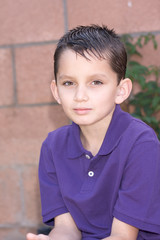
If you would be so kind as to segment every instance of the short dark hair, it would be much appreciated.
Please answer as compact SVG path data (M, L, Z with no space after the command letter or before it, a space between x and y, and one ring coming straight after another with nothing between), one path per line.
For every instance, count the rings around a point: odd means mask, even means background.
M104 59L108 60L110 65L112 69L117 75L118 85L121 80L125 78L126 69L127 61L127 56L125 48L119 37L113 29L108 29L107 26L101 25L103 26L95 25L91 25L89 26L79 26L67 32L59 41L56 48L54 56L54 70L55 80L57 80L57 75L59 64L59 60L61 55L66 49L70 49L84 57L87 58L86 54L93 55L99 59Z

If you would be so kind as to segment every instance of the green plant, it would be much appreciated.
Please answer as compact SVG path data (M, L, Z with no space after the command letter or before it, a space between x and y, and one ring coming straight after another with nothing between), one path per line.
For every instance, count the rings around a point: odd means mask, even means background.
M132 94L128 100L125 104L124 108L126 108L130 113L130 106L133 106L132 115L136 117L141 119L153 128L157 134L157 135L160 140L160 121L157 116L160 109L160 87L159 83L160 73L160 66L145 66L141 64L136 60L134 60L135 56L142 57L140 52L140 48L144 47L150 40L153 44L154 49L157 49L157 43L153 34L149 33L148 34L139 36L136 41L132 36L128 34L122 35L122 40L124 43L127 51L128 57L128 62L126 74L126 77L128 77L134 82L138 83L141 90L136 94ZM152 75L152 80L149 79Z

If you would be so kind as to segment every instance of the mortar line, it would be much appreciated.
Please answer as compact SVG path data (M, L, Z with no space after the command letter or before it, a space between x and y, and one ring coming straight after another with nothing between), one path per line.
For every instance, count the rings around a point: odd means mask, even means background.
M38 103L28 104L30 103L26 104L28 103L24 104L19 104L18 103L17 108L28 107L38 107L49 106L60 105L56 102L51 102L49 103Z
M50 41L35 42L16 43L10 44L4 44L0 45L0 48L13 48L11 47L18 48L28 47L35 46L39 46L44 45L55 44L59 41L57 40L52 40Z
M12 72L13 86L13 105L17 105L17 86L16 71L16 64L15 60L16 62L15 57L15 50L13 46L11 49L12 63Z
M27 107L25 108L30 107L38 107L49 106L58 105L58 103L56 102L51 102L49 103L40 103L26 104L28 103L24 104L18 104L17 103L16 108L20 108ZM13 104L10 105L2 105L1 104L0 109L8 108L12 108L16 106Z
M51 41L34 42L22 43L4 44L0 45L0 49L17 48L29 47L36 46L46 45L53 44L57 44L58 40L49 40ZM133 32L128 32L119 34L119 35L128 34L132 35L133 37L137 37L143 34L146 34L150 32L151 33L155 35L156 36L160 35L160 31L158 30L156 31L149 31ZM65 31L68 31L68 20L67 5L66 1L68 0L61 0L63 1L64 9L64 23Z
M140 32L137 32L133 33L135 32L131 33L127 33L129 34L133 37L138 37L142 35L146 35L146 34L150 33L156 36L160 35L160 31L144 31ZM121 35L123 35L122 33Z
M27 167L31 168L34 167L38 167L38 162L36 163L22 163L24 164L16 163L11 163L13 164L9 163L5 164L6 165L2 164L1 165L0 169L3 170L8 169L12 169L20 171L21 170L22 171Z
M29 223L23 223L23 219L21 225L19 224L21 223L7 224L0 224L0 229L16 229L14 228L18 229L22 229L23 227L26 228L34 228L38 229L36 228L40 225L36 226L38 225L35 223L27 224Z
M64 27L66 33L68 30L68 17L67 4L67 0L62 0L63 4L64 16Z
M19 177L19 181L20 195L19 193L20 197L21 209L20 214L20 218L21 218L20 220L22 223L25 217L25 204L24 189L23 178L22 174L24 170L25 169L23 169L19 167L18 166Z

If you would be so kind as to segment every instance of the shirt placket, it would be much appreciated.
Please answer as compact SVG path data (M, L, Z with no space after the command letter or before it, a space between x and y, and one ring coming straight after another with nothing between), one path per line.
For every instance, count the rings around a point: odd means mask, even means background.
M85 173L84 181L82 186L81 189L80 193L86 193L92 191L92 189L93 189L96 182L98 175L98 171L97 173L95 165L96 159L89 155L90 154L85 154L85 160L89 160L90 161L89 166L86 172Z

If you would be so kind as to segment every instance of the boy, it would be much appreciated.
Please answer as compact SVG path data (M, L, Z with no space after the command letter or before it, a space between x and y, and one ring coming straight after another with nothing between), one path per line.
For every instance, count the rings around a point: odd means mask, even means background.
M54 66L55 80L50 84L53 95L59 104L61 104L66 114L72 121L71 125L62 127L50 133L42 145L39 167L39 176L41 195L43 221L47 224L54 226L49 236L28 234L27 240L93 240L97 239L110 240L149 240L160 239L160 144L153 130L143 122L122 111L119 105L128 98L132 88L131 80L125 77L127 58L125 49L118 36L111 30L104 26L93 25L77 27L65 34L60 40L57 46L54 57Z

